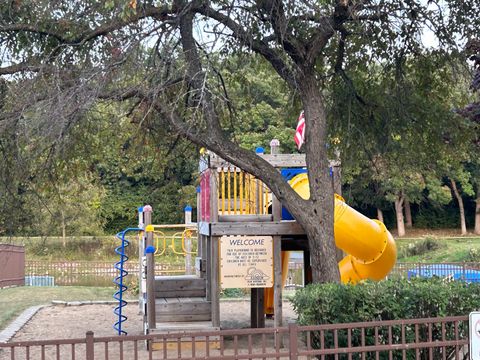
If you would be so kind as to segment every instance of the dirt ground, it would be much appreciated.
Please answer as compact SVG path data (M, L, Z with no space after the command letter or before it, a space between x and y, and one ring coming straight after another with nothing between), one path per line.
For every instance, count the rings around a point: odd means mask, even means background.
M9 342L36 340L85 338L85 333L90 330L94 332L95 337L104 337L117 335L112 327L116 319L113 313L114 305L98 305L64 306L55 305L41 309ZM249 328L250 301L222 301L220 307L222 329ZM125 309L124 313L128 316L128 320L124 323L123 328L130 335L142 335L142 316L138 314L138 304L129 304ZM45 359L71 359L71 345L62 345L59 350L54 347L46 347L45 354ZM134 343L126 343L119 346L117 343L112 343L107 350L108 359L119 359L120 348L123 347L126 359L134 358L127 355L129 351L133 351ZM295 321L296 316L290 303L284 301L283 308L284 324ZM41 348L32 348L28 350L32 359L41 358ZM84 345L75 345L76 351L75 359L83 359ZM138 345L140 359L149 358L143 343ZM0 350L0 359L10 359L11 355L9 350ZM27 358L26 350L22 350L15 353L15 359L23 359ZM103 346L98 354L98 358L107 358ZM164 358L158 352L154 352L153 359ZM267 327L273 327L273 320L267 319ZM97 359L97 345L95 349ZM200 356L201 352L196 353Z

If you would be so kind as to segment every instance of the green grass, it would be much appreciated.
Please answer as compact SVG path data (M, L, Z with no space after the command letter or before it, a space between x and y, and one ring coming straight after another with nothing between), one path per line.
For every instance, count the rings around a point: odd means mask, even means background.
M396 239L396 242L398 250L398 261L405 262L427 262L431 263L448 262L480 262L480 237L450 238L440 238L430 237L429 240L436 243L438 247L432 250L427 250L421 253L415 255L409 254L408 248L419 247L420 243L426 241L427 238L421 239Z
M23 311L29 307L37 305L48 304L53 300L71 301L102 300L113 300L114 287L81 287L69 286L67 287L16 287L0 289L0 330L5 328L8 324L11 321Z

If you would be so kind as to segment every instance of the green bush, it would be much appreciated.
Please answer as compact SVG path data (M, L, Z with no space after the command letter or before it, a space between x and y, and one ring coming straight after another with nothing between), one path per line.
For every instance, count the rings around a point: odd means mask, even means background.
M426 279L416 278L411 280L401 279L396 279L379 282L367 282L355 285L323 284L310 285L296 293L292 300L295 309L298 315L299 324L306 325L382 320L406 319L432 317L465 315L478 308L480 301L480 285L463 283L458 281L446 282L441 279Z
M446 247L446 245L438 240L428 237L425 239L409 243L407 246L402 248L401 253L399 257L401 258L413 256L420 256L443 247Z
M467 261L472 262L479 262L480 260L480 250L476 248L470 248L468 252L467 259Z
M379 282L367 282L356 285L341 285L337 284L311 285L302 290L297 291L292 300L300 325L314 325L334 323L362 322L367 321L405 319L465 315L478 308L480 301L480 285L457 282L445 282L440 279L397 279ZM337 332L339 347L345 347L347 343L347 331ZM366 336L366 345L374 344L373 328L367 328L365 332ZM324 333L325 348L333 347L333 334L329 332ZM381 327L378 342L388 344L387 328ZM313 332L311 338L311 346L317 349L320 345L320 334ZM352 331L352 346L359 346L361 342L359 331ZM419 336L421 340L426 340L428 336L427 327L421 327ZM401 327L393 327L393 337L398 339L401 333ZM460 335L464 336L468 330L463 322L459 328ZM439 325L434 325L434 339L440 336ZM409 332L406 337L408 343L413 341L415 333ZM453 336L454 329L447 327L447 338ZM393 355L393 359L402 358L402 351ZM442 358L441 349L435 349L435 354ZM388 353L380 355L380 359L388 359ZM415 354L408 353L407 359L414 358ZM425 355L428 351L422 350L421 359ZM359 358L356 354L353 358Z

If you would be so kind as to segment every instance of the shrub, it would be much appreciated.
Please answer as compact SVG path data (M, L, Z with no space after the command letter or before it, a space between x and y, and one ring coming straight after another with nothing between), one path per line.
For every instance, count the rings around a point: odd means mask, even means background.
M476 248L470 248L468 252L467 259L467 261L472 262L479 262L480 260L480 250Z
M425 254L431 251L433 251L446 246L446 245L438 240L433 238L428 237L422 240L410 243L402 249L401 257L420 256Z
M379 282L370 282L354 285L324 284L310 285L296 293L292 300L299 319L299 324L308 325L331 323L341 323L380 320L408 319L417 318L465 315L478 308L480 301L480 285L463 283L458 281L446 282L441 279L427 279L415 278L410 280L402 279L395 279Z
M379 282L367 282L356 285L342 285L338 284L310 285L304 289L297 291L292 300L300 325L315 325L333 323L363 322L367 321L405 319L466 315L477 308L480 301L480 285L460 282L445 282L440 279L397 279ZM346 331L338 331L338 343L340 347L346 347L348 339ZM375 341L373 329L368 327L365 332L366 338L366 345L372 345ZM388 343L387 328L381 328L377 340L380 344ZM320 348L320 334L313 332L311 336L311 347ZM324 344L325 348L332 348L334 339L332 334L325 332ZM352 332L351 346L361 346L361 339L359 333ZM428 332L426 328L420 328L420 340L428 340ZM461 323L458 330L461 336L466 336L468 330L465 324ZM401 335L401 327L393 327L393 336L398 339ZM434 339L439 339L440 329L434 326ZM442 358L441 349L434 349L435 358ZM452 338L454 329L447 326L447 337ZM411 343L416 336L410 332L407 336L407 341ZM428 351L420 350L421 358L428 355ZM388 354L381 353L380 359L389 359ZM401 352L393 355L393 359L402 358ZM414 358L414 354L407 353L407 359Z

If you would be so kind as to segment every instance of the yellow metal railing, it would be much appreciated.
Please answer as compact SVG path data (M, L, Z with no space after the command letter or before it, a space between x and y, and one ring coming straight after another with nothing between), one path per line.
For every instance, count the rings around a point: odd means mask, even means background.
M271 193L263 182L251 175L235 167L218 168L217 178L218 206L219 214L224 215L243 215L252 214L261 215L269 213L269 206L271 202Z
M161 256L165 254L169 251L176 255L180 255L185 256L189 254L196 254L197 247L195 244L198 240L197 227L181 224L175 225L153 225L154 230L153 233L155 248L154 256ZM168 229L178 229L181 231L177 231L172 234L167 234L163 231ZM188 251L186 242L190 240L191 248L195 248L195 251L189 250Z

